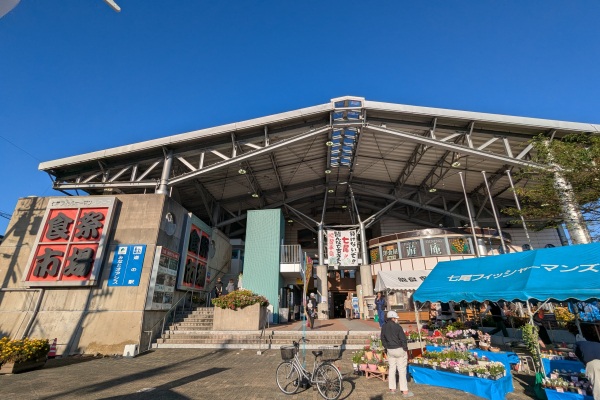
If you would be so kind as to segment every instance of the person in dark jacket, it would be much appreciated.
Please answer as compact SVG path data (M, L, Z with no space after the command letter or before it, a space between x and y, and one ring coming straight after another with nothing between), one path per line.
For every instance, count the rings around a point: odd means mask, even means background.
M385 314L385 305L386 307L385 299L383 296L382 292L377 292L377 295L375 301L376 311L378 315L378 317L380 328L383 327L385 320L384 316Z
M388 377L389 385L389 389L391 393L395 393L397 384L395 377L397 368L399 375L399 384L403 397L411 397L415 395L408 390L407 377L408 350L407 339L403 329L398 323L398 314L394 311L388 311L387 316L387 320L382 328L381 335L382 344L387 351L387 355L389 364L389 373Z
M221 280L221 278L218 278L214 288L214 297L217 298L222 296L223 290L223 284Z

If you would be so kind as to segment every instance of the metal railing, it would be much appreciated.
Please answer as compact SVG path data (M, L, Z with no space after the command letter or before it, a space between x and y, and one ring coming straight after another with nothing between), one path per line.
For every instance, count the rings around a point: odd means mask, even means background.
M177 310L185 311L188 304L191 310L195 305L199 305L199 301L196 302L193 300L202 298L204 293L206 307L212 306L211 300L212 298L212 289L214 289L214 283L218 277L222 277L224 275L223 268L228 265L229 261L227 261L219 269L211 268L208 269L212 271L217 271L211 281L211 290L207 286L206 290L187 290L183 296L168 310L164 317L152 326L153 327L143 332L148 334L148 341L147 352L151 349L152 344L165 330L165 326L174 322ZM156 332L158 327L161 327L160 331Z
M280 263L287 264L297 264L302 263L302 250L300 245L281 245L280 250Z
M167 312L163 318L156 323L148 330L143 332L148 334L148 343L147 352L151 349L152 344L160 334L164 332L167 321L170 323L174 322L177 310L180 308L184 311L186 306L188 295L193 296L195 292L189 289ZM158 327L161 328L157 336L156 332ZM190 305L193 300L190 296Z

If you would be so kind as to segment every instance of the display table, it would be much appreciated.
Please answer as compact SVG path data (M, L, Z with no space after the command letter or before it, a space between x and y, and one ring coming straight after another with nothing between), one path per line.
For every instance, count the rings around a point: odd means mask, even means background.
M387 381L388 373L388 371L382 372L378 370L374 371L368 369L364 371L365 373L365 377L368 379L375 378L379 379L383 381Z
M507 393L513 392L512 377L510 374L498 380L494 380L468 376L454 373L436 370L409 365L409 371L416 384L424 384L455 389L471 393L477 396L492 400L504 400Z
M491 361L501 362L505 367L508 374L511 370L511 364L518 364L520 361L519 357L516 353L508 352L495 352L485 351L478 349L467 350L471 353L477 353L478 357L485 356ZM447 347L438 347L430 345L426 345L426 351L432 352L437 351L442 351Z
M547 395L548 400L594 400L593 397L594 396L582 395L570 392L565 392L561 393L551 389L545 389L546 397Z
M542 361L547 377L555 370L565 370L571 372L580 372L581 370L585 370L585 365L579 361L559 359L553 360L546 358L542 358ZM570 392L558 392L552 389L545 389L545 392L549 400L593 400L594 397Z
M552 371L557 370L565 370L571 372L579 372L583 369L585 373L585 366L582 362L574 360L569 360L559 359L553 360L546 358L542 358L543 367L548 377Z

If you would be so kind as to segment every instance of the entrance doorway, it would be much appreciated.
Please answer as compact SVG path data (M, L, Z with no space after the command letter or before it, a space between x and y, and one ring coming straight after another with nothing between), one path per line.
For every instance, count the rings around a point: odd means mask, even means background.
M346 317L345 313L344 304L348 294L347 292L332 292L333 308L333 318L344 318Z

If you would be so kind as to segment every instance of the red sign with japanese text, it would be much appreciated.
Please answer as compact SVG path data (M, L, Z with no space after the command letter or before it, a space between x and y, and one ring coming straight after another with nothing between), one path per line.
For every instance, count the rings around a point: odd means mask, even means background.
M199 290L204 289L205 285L210 282L210 276L207 272L207 262L209 247L209 235L192 223L189 236L185 268L183 278L181 284L186 287Z
M104 243L109 229L116 197L89 198L50 198L45 216L42 222L41 228L33 248L23 280L30 286L71 286L92 285L96 283L104 248Z

